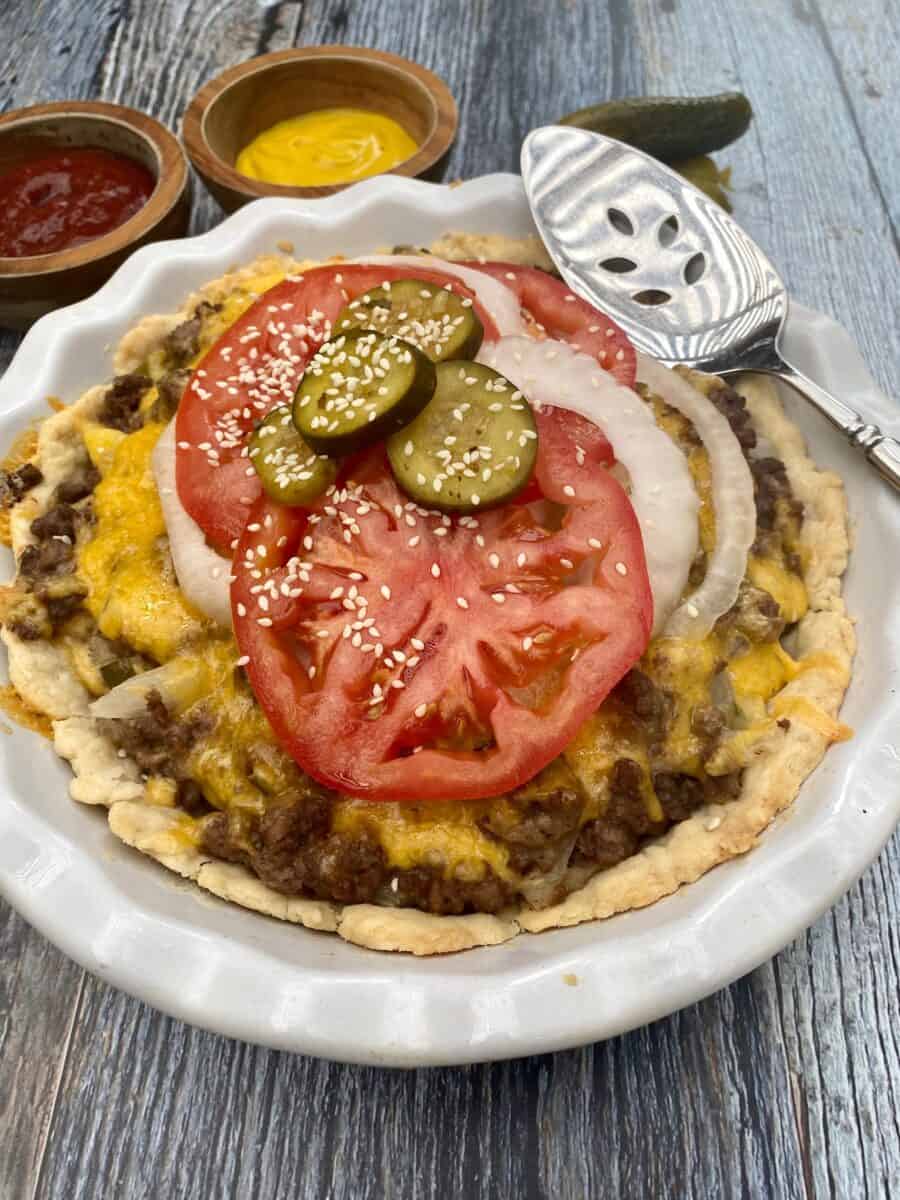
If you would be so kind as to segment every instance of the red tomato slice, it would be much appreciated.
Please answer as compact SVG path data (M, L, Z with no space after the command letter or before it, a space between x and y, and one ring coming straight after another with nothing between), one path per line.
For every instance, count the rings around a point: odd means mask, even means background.
M548 337L565 342L593 357L625 387L633 387L636 373L636 353L624 331L607 316L571 291L565 284L540 269L499 262L471 262L463 265L487 274L500 281L516 294L526 315L531 317Z
M534 411L545 471L553 478L560 478L566 474L570 477L577 474L611 466L615 461L613 448L599 427L579 413L556 406L544 406ZM525 488L511 502L516 505L527 504L544 497L535 471Z
M453 519L415 505L397 488L381 450L373 449L356 467L353 482L332 490L309 510L281 508L264 499L254 507L235 558L232 604L237 639L255 693L282 744L308 773L330 787L373 800L473 799L500 794L527 781L558 754L646 648L652 623L652 602L639 527L625 492L606 470L579 470L573 442L564 450L568 426L561 422L540 444L536 472L542 493L553 505L509 506L472 517Z
M302 276L288 278L261 296L222 336L199 363L185 391L177 414L177 488L183 504L214 546L228 549L241 534L250 509L262 492L257 475L246 459L246 437L272 407L292 400L299 378L313 354L330 335L330 328L345 303L387 280L410 277L412 268L339 264L309 270ZM499 337L495 324L471 291L457 278L426 267L415 269L415 277L447 287L472 301L489 341Z

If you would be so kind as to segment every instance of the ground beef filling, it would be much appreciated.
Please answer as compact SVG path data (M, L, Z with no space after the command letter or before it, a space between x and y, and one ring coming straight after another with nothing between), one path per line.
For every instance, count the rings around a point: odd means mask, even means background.
M391 869L376 835L365 828L351 834L331 831L333 797L311 787L260 816L243 812L215 812L202 823L200 850L219 858L245 866L276 891L287 895L312 897L346 904L376 902L413 907L437 914L461 914L467 912L495 912L513 902L515 890L488 869L479 879L446 878L440 869L421 866L407 870Z
M690 817L698 808L711 803L721 803L740 795L741 772L726 776L697 778L687 774L660 772L652 774L652 785L664 813L664 821L650 820L643 796L643 769L631 759L623 758L615 763L610 776L610 791L608 807L602 817L588 822L581 828L570 861L574 867L590 866L600 870L608 869L639 851L647 839L658 837L672 826Z
M166 337L163 347L168 359L174 367L183 367L198 353L204 322L206 318L220 311L221 305L203 301L195 309L192 317L176 326Z
M778 529L780 518L799 523L803 516L803 505L793 495L784 463L775 457L753 457L751 453L757 446L757 438L745 398L726 384L711 389L707 395L710 400L727 419L747 459L753 477L755 502L757 513L757 536L752 550L758 554L770 553L779 542ZM796 573L801 573L800 562L788 556L787 566Z
M115 746L134 761L142 772L177 779L182 778L184 761L195 740L210 729L210 722L201 716L188 720L177 720L173 718L159 693L154 690L147 695L145 711L136 717L127 719L103 719L98 721L99 730L112 741ZM194 784L194 788L184 788L182 794L186 794L195 807L199 806Z
M75 573L75 544L79 526L90 519L89 506L73 507L91 492L95 483L93 467L88 466L79 469L56 489L53 505L31 523L30 530L35 542L25 547L19 558L17 587L21 594L6 618L6 626L23 640L30 641L51 637L79 610L86 595L86 588Z
M140 405L144 392L153 385L151 379L139 373L131 373L115 377L106 392L97 413L97 419L100 423L124 433L131 433L142 427L143 421L140 411Z
M376 839L365 830L352 835L330 832L332 800L323 794L312 791L269 811L260 817L236 811L215 813L202 824L201 849L217 857L246 866L271 888L284 894L334 900L340 903L360 903L374 901L386 880L388 871L384 852Z
M0 471L0 508L11 508L17 503L33 488L43 481L43 475L34 463L26 462L11 472Z

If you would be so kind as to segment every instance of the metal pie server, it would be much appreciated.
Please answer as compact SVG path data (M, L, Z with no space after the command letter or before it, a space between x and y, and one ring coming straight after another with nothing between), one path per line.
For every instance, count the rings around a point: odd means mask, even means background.
M843 401L827 392L785 360L780 345L789 302L784 284L769 260L723 209L679 175L643 153L613 139L574 127L544 126L529 133L520 152L522 175L533 217L553 259L568 285L617 321L639 349L669 365L682 364L723 376L746 370L764 371L787 382L826 416L894 487L900 489L900 444Z

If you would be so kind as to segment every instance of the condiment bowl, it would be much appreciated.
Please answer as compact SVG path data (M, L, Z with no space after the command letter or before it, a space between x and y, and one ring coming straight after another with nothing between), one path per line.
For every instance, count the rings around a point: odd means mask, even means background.
M239 153L258 133L287 118L327 107L355 107L373 110L393 118L413 137L419 149L387 174L438 178L457 129L458 117L454 98L440 78L415 62L381 51L338 45L325 45L284 50L251 59L214 77L196 95L184 116L183 140L191 161L216 199L229 212L254 199L267 196L316 198L339 191L352 183L312 187L283 186L253 179L238 172L234 164Z
M19 109L0 116L0 172L41 153L61 148L92 147L127 156L146 167L157 180L153 193L140 210L113 231L71 249L27 257L0 257L0 326L22 330L47 311L83 298L99 288L133 250L148 242L185 235L190 217L191 178L184 152L173 134L152 118L133 109L108 103L66 101Z

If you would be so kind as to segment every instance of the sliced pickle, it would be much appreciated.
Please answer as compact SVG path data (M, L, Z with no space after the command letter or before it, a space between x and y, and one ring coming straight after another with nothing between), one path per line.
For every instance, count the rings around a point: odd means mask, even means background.
M334 456L355 452L391 434L416 417L430 400L435 389L435 367L424 354L408 342L367 330L359 330L339 335L322 345L307 367L294 399L293 420L300 435L317 452Z
M337 332L358 328L364 328L400 337L413 344L435 363L455 359L474 359L483 339L483 327L469 300L461 298L447 288L413 278L397 280L369 291L349 303L340 313L334 327Z
M468 513L499 505L511 499L529 483L537 453L537 431L529 403L510 381L492 369L477 363L454 361L437 365L437 388L430 403L413 422L387 440L389 460L398 483L409 496L423 505L449 512Z
M337 465L333 459L316 453L299 434L294 425L290 406L283 405L273 409L257 427L250 440L249 449L250 461L260 478L263 488L269 497L287 506L302 506L312 502L334 482L337 472Z

